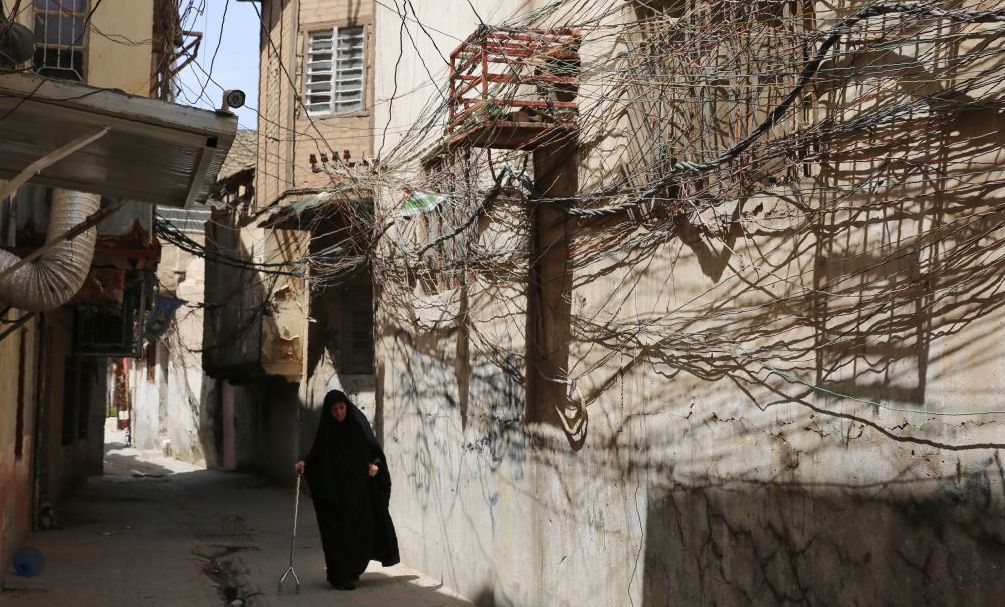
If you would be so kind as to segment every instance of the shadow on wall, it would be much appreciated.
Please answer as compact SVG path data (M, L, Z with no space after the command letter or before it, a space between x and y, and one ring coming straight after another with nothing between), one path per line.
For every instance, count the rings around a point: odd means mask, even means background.
M848 487L770 484L677 487L650 495L647 507L647 530L644 552L643 606L773 604L919 605L994 604L1000 601L1001 562L1005 554L1005 532L1001 524L1001 508L994 508L991 477L1004 474L997 456L982 469L956 479L877 486L865 491Z
M194 326L201 330L203 323L201 317L195 322L186 318L185 326L176 318L170 331L161 339L168 340L168 348L158 349L157 357L163 356L163 364L158 364L158 373L162 373L161 411L168 417L160 419L160 426L170 440L170 455L181 460L216 468L222 466L222 412L221 387L215 380L204 373L201 367L201 359L198 351L193 352L183 332ZM174 355L168 359L169 352Z
M846 72L812 90L815 124L830 125L802 147L786 144L803 128L794 109L760 144L779 167L770 175L732 173L736 167L712 170L674 182L650 205L602 222L589 220L578 231L575 292L610 298L600 311L592 308L573 317L573 338L589 349L617 352L618 365L608 364L582 400L588 408L619 382L635 373L654 373L666 379L726 380L760 410L784 402L800 403L815 412L860 422L896 440L952 449L998 448L1002 441L939 440L939 432L914 431L907 425L894 429L874 422L881 407L890 405L940 413L928 390L937 383L943 398L962 361L974 369L993 364L999 355L989 331L973 326L978 320L993 325L1005 314L1001 259L1005 244L1005 183L1000 174L1005 118L964 93L973 83L951 90L939 90L940 74L927 71L928 59L900 57L884 74L883 84L866 95L859 90L877 74ZM666 112L670 121L633 123L644 141L666 139L667 147L687 146L688 133L706 128L722 140L721 150L755 125L730 122L736 117ZM684 59L669 52L663 60L641 67L655 75L674 73ZM971 397L965 408L977 411L990 393L975 386L956 391ZM955 70L979 59L958 48L946 51ZM861 413L825 409L842 399L867 401ZM645 174L629 160L609 173ZM906 108L897 121L880 121L893 108ZM696 102L670 96L661 104ZM573 356L571 368L593 361ZM610 135L602 131L587 147ZM985 43L979 33L966 42ZM623 277L613 290L612 275ZM749 86L741 79L730 86Z
M461 328L421 332L410 319L382 327L397 366L387 382L409 436L395 436L424 520L433 530L459 524L452 512L494 507L491 482L508 483L509 498L532 516L562 516L552 534L574 531L628 546L621 511L593 518L589 501L597 493L630 499L637 483L644 486L640 580L644 605L783 603L990 603L1005 551L1005 472L1001 460L1001 328L1005 318L1005 118L999 110L1002 83L980 83L989 38L967 32L937 52L917 51L919 34L910 20L889 25L883 48L915 48L915 59L886 52L879 75L855 46L844 57L848 65L827 64L801 101L742 157L718 163L718 155L748 135L794 84L803 61L790 43L813 43L819 32L798 32L812 17L785 18L786 34L771 15L744 14L722 28L737 33L687 48L688 36L660 38L688 52L659 52L626 69L628 98L654 100L630 135L644 147L637 156L616 154L599 178L583 166L582 182L611 184L619 174L651 198L626 213L577 222L567 243L565 218L554 218L542 248L560 254L537 272L528 292L551 279L551 295L500 314L464 300ZM528 391L515 417L507 386L510 368L526 369L542 362L553 398ZM513 365L495 352L491 326L523 326L529 343ZM461 571L447 533L435 534L421 547ZM707 169L680 172L661 192L648 188L680 159L707 163ZM740 75L734 61L764 60L757 82ZM717 2L723 22L760 6ZM750 50L745 31L789 42ZM485 491L486 503L458 498L473 468L480 474L465 497ZM611 133L580 139L581 162ZM554 535L526 537L530 550L559 543ZM556 413L581 425L551 432ZM473 281L489 290L496 276L485 271ZM477 465L462 459L461 445L479 455ZM516 483L524 467L537 467L527 483ZM568 332L571 349L550 343ZM748 104L728 111L730 94ZM567 416L562 392L576 396ZM793 3L767 3L765 10L782 10ZM925 65L951 66L929 74Z

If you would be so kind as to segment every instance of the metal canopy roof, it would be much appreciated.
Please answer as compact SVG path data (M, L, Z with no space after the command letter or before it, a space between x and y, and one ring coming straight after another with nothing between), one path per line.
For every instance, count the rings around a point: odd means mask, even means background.
M76 139L108 129L107 133L39 173L31 181L39 184L96 193L104 196L139 200L165 206L182 207L206 200L235 136L238 120L233 114L193 108L159 100L133 96L116 90L99 89L79 83L49 79L30 73L0 74L0 178L12 178L32 163Z

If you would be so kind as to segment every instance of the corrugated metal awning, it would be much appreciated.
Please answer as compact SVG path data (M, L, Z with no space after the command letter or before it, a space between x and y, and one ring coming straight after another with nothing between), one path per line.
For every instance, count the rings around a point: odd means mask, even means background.
M310 221L317 210L336 197L330 192L322 191L311 193L304 193L300 198L286 197L281 198L267 208L263 210L258 227L265 228L294 229L308 229Z
M0 74L0 178L12 178L35 161L76 139L109 127L108 133L32 177L32 183L143 201L165 206L182 207L206 200L235 136L238 119L232 114L194 108L163 101L128 95L120 91L100 89L79 83L49 79L30 73Z

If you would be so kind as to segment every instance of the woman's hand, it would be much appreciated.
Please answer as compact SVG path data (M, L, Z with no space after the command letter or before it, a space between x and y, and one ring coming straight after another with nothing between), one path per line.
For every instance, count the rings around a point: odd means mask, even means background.
M371 463L369 466L369 475L371 478L376 476L379 470L378 466L375 466L377 465Z
M299 475L303 475L305 468L305 462L302 460L296 462L294 468L295 472Z

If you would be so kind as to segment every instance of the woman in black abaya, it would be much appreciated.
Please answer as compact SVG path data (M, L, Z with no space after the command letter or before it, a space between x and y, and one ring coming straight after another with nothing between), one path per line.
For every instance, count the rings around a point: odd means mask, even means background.
M323 410L314 442L309 454L296 464L295 469L306 477L316 512L325 558L328 581L339 590L352 590L370 560L380 561L385 567L399 563L397 540L388 508L391 484L383 451L363 413L341 391L333 390L326 395Z

